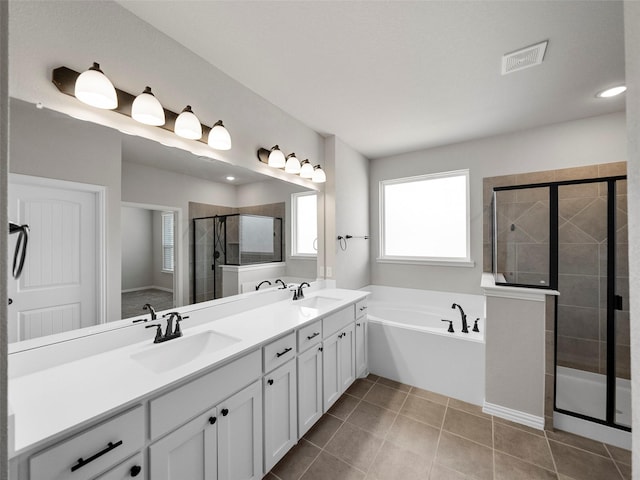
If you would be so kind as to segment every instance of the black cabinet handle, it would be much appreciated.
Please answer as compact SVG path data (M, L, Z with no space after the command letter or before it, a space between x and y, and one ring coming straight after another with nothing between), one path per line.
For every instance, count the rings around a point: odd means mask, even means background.
M211 425L215 424L217 420L217 418L213 416L210 416L208 420Z
M142 469L141 466L137 465L135 465L131 467L130 471L130 475L131 477L135 477L138 476Z
M319 332L314 332L312 335L308 336L307 337L308 340L310 340L314 338L320 334Z
M344 337L345 335L346 337L346 333L340 333L342 334L338 335L338 339L339 337L340 339Z
M278 357L278 358L284 355L293 349L291 348L293 347L288 347L283 351L279 353L276 353L276 357Z
M13 301L10 297L8 300L8 305L12 305Z
M102 456L106 454L112 450L123 444L122 440L115 443L109 442L106 448L85 460L83 458L79 458L77 464L71 467L71 472L73 472Z
M221 412L223 416L227 416L229 414L229 410L226 408L225 408L221 410Z
M362 308L361 306L359 310L362 311L366 310L367 308L367 306L363 306Z
M318 351L319 350L321 353L323 351L323 347L319 347Z
M274 381L273 379L270 379L266 382L270 385L273 385Z
M356 323L356 326L359 327L361 326L361 323Z

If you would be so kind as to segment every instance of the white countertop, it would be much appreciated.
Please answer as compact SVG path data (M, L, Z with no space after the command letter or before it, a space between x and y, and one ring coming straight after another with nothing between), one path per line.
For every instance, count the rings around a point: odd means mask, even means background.
M148 340L11 379L8 386L8 398L13 411L15 423L13 457L40 445L57 436L104 418L125 406L133 404L184 379L196 376L241 356L280 336L364 298L369 292L337 289L324 289L308 294L305 298L330 297L340 300L324 308L300 307L299 303L288 299L189 328L189 319L182 321L183 337L158 344L152 344L153 328ZM201 354L191 361L159 373L153 372L130 356L144 350L165 348L171 344L210 330L241 340L220 350ZM188 313L193 317L207 314L207 308Z

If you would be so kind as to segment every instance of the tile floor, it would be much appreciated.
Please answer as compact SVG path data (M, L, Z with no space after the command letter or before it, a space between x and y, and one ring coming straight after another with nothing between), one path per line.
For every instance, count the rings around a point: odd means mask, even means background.
M631 452L561 431L539 431L482 413L481 407L372 375L366 379L358 379L336 403L282 460L265 476L266 480L412 480L416 479L445 480L477 479L482 480L536 480L540 479L575 480L631 480Z
M128 318L149 313L143 310L144 303L150 303L154 308L158 312L171 309L173 306L173 293L155 289L145 289L126 293L122 293L121 300L122 318Z

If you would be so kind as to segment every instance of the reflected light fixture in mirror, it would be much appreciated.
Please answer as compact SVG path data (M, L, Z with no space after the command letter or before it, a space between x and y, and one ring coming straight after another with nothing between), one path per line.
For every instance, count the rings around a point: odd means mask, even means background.
M295 154L296 153L291 153L286 157L285 172L293 174L299 174L301 167L300 163Z
M202 136L202 127L199 120L192 110L190 105L187 105L179 115L175 122L174 132L181 137L194 140L199 140Z
M312 165L308 159L306 159L301 163L300 177L308 179L312 179L314 171L313 165Z
M99 63L94 62L90 68L78 76L75 83L75 96L84 103L97 108L106 109L114 109L119 105L115 88L111 82L100 69Z
M326 181L326 175L320 165L315 165L313 175L311 181L315 183L325 183Z
M614 97L621 94L625 92L627 88L625 85L618 85L620 86L612 87L600 92L596 95L596 97L601 98L609 98Z
M208 145L213 148L219 150L231 150L231 138L229 133L223 124L222 120L218 120L213 126L208 136Z
M132 105L132 118L137 121L146 125L159 126L164 125L165 121L164 109L158 100L153 94L150 87L148 85L142 93L135 98Z
M285 168L286 160L284 155L277 144L271 150L268 159L268 166L275 168Z

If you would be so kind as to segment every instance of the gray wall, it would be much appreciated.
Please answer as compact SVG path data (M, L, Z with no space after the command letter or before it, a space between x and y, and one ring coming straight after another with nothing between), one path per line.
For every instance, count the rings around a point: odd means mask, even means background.
M625 116L623 112L568 122L426 150L371 161L370 192L372 242L371 247L371 283L392 286L481 294L480 281L482 269L483 241L483 199L482 178L486 177L621 161L627 159L626 142ZM475 264L474 268L389 264L376 263L376 258L379 254L379 183L381 180L468 168L470 172L471 236L471 257Z
M625 1L624 7L625 23L625 41L627 98L628 170L629 208L629 252L630 274L630 291L637 293L631 297L631 370L636 374L632 376L632 404L637 407L640 403L640 293L640 235L640 51L640 3L633 1ZM636 407L633 412L632 439L633 447L633 480L640 480L640 413Z
M132 207L122 207L121 220L122 255L122 291L154 285L154 276L153 267L154 255L153 248L154 244L153 231L153 211L145 209Z

